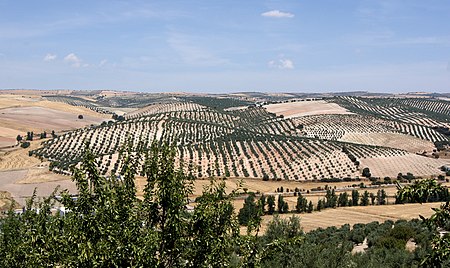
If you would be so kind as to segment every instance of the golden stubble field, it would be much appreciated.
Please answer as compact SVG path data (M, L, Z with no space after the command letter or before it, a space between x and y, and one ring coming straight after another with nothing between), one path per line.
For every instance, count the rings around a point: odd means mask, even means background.
M94 124L98 124L105 120L109 119L111 115L101 114L83 107L73 106L68 104L48 101L37 95L21 95L5 94L5 92L0 92L0 148L16 144L16 135L25 135L27 131L32 131L37 134L44 131L49 133L53 130L58 131L70 130ZM80 113L84 118L81 120L77 118Z
M294 215L299 217L303 230L306 232L319 228L325 228L333 226L339 227L345 224L349 224L352 226L357 223L369 223L373 221L383 222L387 220L409 220L419 218L419 214L427 218L434 214L433 208L439 207L442 203L425 203L423 204L411 204L393 205L373 206L361 207L363 206L351 207L344 207L332 209L327 209L317 212L302 214L281 214L280 218L287 218ZM273 216L267 215L263 217L261 231L264 232L269 222L272 220Z

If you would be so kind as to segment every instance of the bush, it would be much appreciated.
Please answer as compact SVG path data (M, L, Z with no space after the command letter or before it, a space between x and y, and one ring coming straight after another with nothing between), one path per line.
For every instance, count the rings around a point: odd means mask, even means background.
M28 148L30 146L30 142L23 142L23 144L22 142L20 146L23 148Z

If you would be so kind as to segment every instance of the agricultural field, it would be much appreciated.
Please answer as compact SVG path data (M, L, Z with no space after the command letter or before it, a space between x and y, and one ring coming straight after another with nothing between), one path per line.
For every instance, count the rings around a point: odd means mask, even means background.
M97 156L102 174L106 175L120 171L122 156L146 148L154 141L176 144L177 164L197 178L220 177L234 178L238 177L268 180L284 180L303 181L330 178L358 178L366 167L374 169L373 176L394 176L399 173L411 172L419 176L441 175L440 167L447 164L446 159L435 159L435 142L449 141L446 135L433 128L438 126L446 127L447 107L443 101L420 99L395 100L396 107L389 106L392 100L387 101L383 98L341 97L300 99L294 95L266 96L259 94L215 97L204 95L177 94L140 94L132 95L69 96L47 95L47 99L90 109L96 111L108 104L118 109L130 106L135 109L125 114L118 120L110 120L101 124L68 132L43 143L42 147L32 151L33 155L49 160L51 169L59 173L68 173L69 167L78 163L86 145ZM124 145L131 145L132 152L121 152ZM259 101L252 103L249 99L250 95ZM385 165L384 169L377 165L378 160ZM274 99L283 98L283 102L277 103ZM257 103L271 103L262 106ZM148 100L146 106L143 100Z
M369 223L374 221L383 222L387 220L393 220L391 221L417 219L420 215L427 218L431 216L434 212L431 208L438 208L442 203L426 203L422 204L410 204L392 205L360 207L343 207L305 214L281 214L280 217L285 218L291 217L294 215L300 217L301 225L304 231L307 232L320 228L325 228L333 226L339 227L345 224L353 225L359 223ZM261 230L263 233L268 224L272 220L272 216L268 215L263 217L263 220Z
M274 113L278 115L282 115L286 118L300 117L309 115L328 114L350 114L350 112L345 109L337 104L328 102L321 100L310 100L306 101L287 102L283 103L264 105L268 112Z
M86 126L98 124L110 117L93 111L89 109L62 103L52 102L47 100L39 95L22 95L12 94L8 91L0 93L0 148L10 147L17 144L16 137L20 135L24 136L27 132L32 131L37 134L45 131L50 134L53 130L59 132L67 130L72 130ZM83 120L78 119L78 115L83 115ZM30 93L27 90L22 93Z
M0 137L0 142L16 143L16 136L30 130L37 132L56 129L57 136L33 140L29 148L13 147L0 151L0 189L8 192L21 205L37 186L39 196L49 195L57 185L74 191L75 185L70 179L70 167L78 165L86 147L95 154L101 175L119 174L125 156L145 151L153 142L174 144L176 152L176 164L195 177L193 199L201 194L203 187L209 184L209 178L224 178L228 191L234 190L242 179L245 191L278 195L280 187L284 188L283 195L290 208L295 208L294 188L315 204L325 196L324 186L331 187L338 193L350 193L363 183L369 193L376 194L379 189L386 190L388 203L393 204L396 188L394 184L371 188L371 181L363 176L363 170L368 167L372 177L396 179L399 173L423 177L435 177L445 174L439 168L450 163L445 150L437 152L435 142L446 144L448 138L444 131L448 124L448 111L443 100L415 99L396 99L396 107L389 107L389 102L377 97L332 96L284 94L244 93L219 96L181 93L167 94L154 94L101 91L95 92L56 92L47 91L40 94L0 94L0 131L5 134ZM332 218L343 211L367 223L371 217L378 220L398 218L373 211L364 220L358 206L302 215L302 225L307 229L334 224ZM138 194L142 192L146 180L141 177L136 180ZM242 207L243 199L238 199L234 202L236 209ZM331 214L320 223L315 217ZM83 120L77 119L78 114L84 114Z

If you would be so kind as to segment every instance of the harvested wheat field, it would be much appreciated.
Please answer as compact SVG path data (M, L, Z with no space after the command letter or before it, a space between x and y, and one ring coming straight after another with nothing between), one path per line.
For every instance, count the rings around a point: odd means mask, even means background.
M0 211L2 211L7 210L11 208L11 206L14 208L19 208L19 204L16 202L14 200L9 192L4 191L0 191Z
M264 105L268 112L274 113L278 115L282 115L286 118L290 118L310 115L327 114L351 114L349 111L335 103L331 103L321 100L317 101L307 101L293 102Z
M345 224L368 223L374 221L383 222L387 220L391 220L394 221L402 219L407 220L418 218L420 214L425 217L429 217L435 212L431 209L439 207L442 203L425 203L423 204L411 204L393 205L357 207L347 207L332 209L325 209L324 211L302 214L281 214L280 217L287 218L295 215L300 217L303 230L307 232L319 228L326 228L332 226L341 226ZM265 231L267 224L271 221L273 216L263 216L262 231Z
M32 131L36 133L45 131L49 132L53 130L57 131L66 130L71 130L94 124L99 124L111 115L100 114L84 107L73 106L68 104L47 101L38 96L28 96L8 95L0 94L0 148L16 144L16 135L24 135L27 131ZM77 118L80 113L84 118L81 120Z
M371 145L378 146L382 146L404 150L413 153L432 152L435 147L432 142L408 135L397 133L358 133L355 132L351 133L346 133L338 140L342 141L354 143Z
M0 109L8 108L23 107L39 107L51 109L65 112L72 113L76 115L81 114L99 118L110 118L110 115L98 113L90 109L83 107L79 106L75 106L60 102L54 102L43 99L41 96L31 95L13 95L3 94L2 95L0 91Z
M386 157L382 156L371 158L369 157L360 159L360 167L369 167L371 172L372 176L379 177L396 177L400 172L405 174L409 172L417 176L426 176L435 175L441 173L440 168L441 166L449 164L449 160L438 159L430 158L413 154L406 154L408 155L394 156L390 156Z
M27 179L29 174L29 169L22 169L16 170L0 171L0 189L7 192L11 193L11 197L21 205L25 205L26 199L30 197L36 188L36 195L38 198L43 197L47 197L54 191L56 187L59 187L59 190L68 189L72 193L76 193L75 183L70 180L70 177L66 177L61 180L48 180L45 182L33 182L29 181L26 183L20 183ZM57 174L53 174L53 176Z
M359 185L362 182L368 185L371 182L367 181L355 182L332 182L328 183L324 182L302 181L283 180L279 181L274 180L264 181L261 179L251 179L245 178L241 179L237 178L230 178L225 181L227 189L227 193L237 188L237 184L242 180L242 188L244 188L249 192L259 193L272 194L276 193L277 188L282 187L286 193L288 188L292 195L295 188L306 191L314 188L321 187L322 189L327 185L331 188L337 187L335 189L341 190L350 189L354 183ZM196 179L194 183L194 190L193 195L197 196L201 195L203 187L210 184L210 180L204 180ZM392 187L395 189L395 186Z
M18 147L17 149L13 150L0 154L0 171L5 170L11 170L29 168L39 165L42 162L37 158L33 157L29 157L29 151L37 148L41 145L39 141L31 142L31 146L25 149Z
M15 182L17 184L26 184L43 183L50 182L67 180L71 180L71 177L64 175L59 174L49 171L48 166L49 162L45 162L40 164L40 165L36 167L30 168L27 170L27 174L21 179Z
M16 108L6 108L0 110L1 118L1 123L4 127L6 125L12 128L17 129L23 132L30 131L36 131L66 130L78 128L88 125L101 123L105 119L83 114L83 119L78 119L78 115L68 112L48 108L38 107L18 107Z

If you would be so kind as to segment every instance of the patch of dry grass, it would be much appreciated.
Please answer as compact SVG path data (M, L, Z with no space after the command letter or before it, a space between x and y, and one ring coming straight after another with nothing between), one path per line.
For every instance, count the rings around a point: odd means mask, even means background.
M29 157L29 151L38 148L40 145L41 141L33 141L28 148L24 149L19 147L16 149L5 153L0 156L0 171L8 170L21 169L30 168L38 165L42 162L40 160L34 157Z
M373 206L361 207L363 206L351 207L345 207L333 209L327 209L317 212L302 214L281 214L280 217L285 218L295 215L300 217L303 230L307 232L319 228L325 228L333 226L337 226L338 227L347 224L353 225L357 223L369 223L373 221L383 222L387 220L391 220L395 221L400 219L409 220L417 218L421 215L425 217L430 217L434 212L432 208L440 207L441 203L425 203L423 204L411 204L395 205ZM267 215L263 217L262 230L264 232L273 216Z

